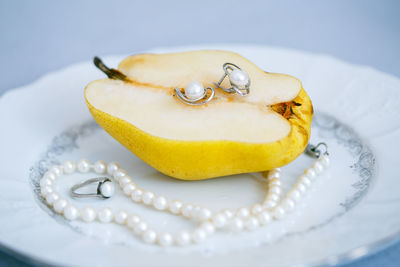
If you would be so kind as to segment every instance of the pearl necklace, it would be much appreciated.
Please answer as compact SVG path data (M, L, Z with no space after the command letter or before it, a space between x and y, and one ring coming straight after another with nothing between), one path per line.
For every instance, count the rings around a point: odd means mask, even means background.
M279 220L295 209L296 205L311 186L316 177L324 171L331 163L327 153L322 154L318 153L318 158L311 168L307 168L296 184L282 200L281 172L279 168L268 172L266 176L268 187L264 202L255 204L250 207L243 207L236 210L226 209L214 214L210 209L193 204L186 204L179 200L169 201L166 197L138 187L127 174L117 163L113 162L107 165L104 161L97 161L92 165L88 160L82 159L76 164L71 161L64 162L61 166L55 165L48 170L40 181L40 191L47 204L57 213L62 214L68 220L80 219L85 222L92 222L97 220L102 223L116 223L127 227L131 230L146 243L164 246L178 245L182 246L201 242L211 235L218 229L239 232L245 230L250 231L269 224L271 220ZM157 210L171 213L194 221L199 224L192 232L182 230L173 235L168 232L158 233L149 227L147 223L137 214L129 214L125 211L114 211L109 208L104 208L97 211L90 206L80 209L71 204L54 190L53 182L64 174L71 174L77 170L81 173L92 171L98 174L108 173L120 186L124 194L134 202L150 206ZM102 184L100 190L102 195L109 197L114 193L113 183L107 182Z

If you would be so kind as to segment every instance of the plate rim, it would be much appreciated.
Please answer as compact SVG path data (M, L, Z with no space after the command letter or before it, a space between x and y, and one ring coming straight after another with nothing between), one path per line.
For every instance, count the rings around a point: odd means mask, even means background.
M356 247L346 252L337 254L333 256L312 262L306 266L342 265L348 263L373 255L383 250L400 241L400 230L392 234L367 244ZM368 65L356 64L340 59L324 53L315 53L298 49L288 48L276 46L262 45L247 43L219 43L215 44L203 44L183 46L163 47L156 46L145 50L137 50L132 53L151 52L161 50L166 50L164 51L181 49L183 50L204 48L206 46L211 46L219 48L223 46L240 47L249 47L273 49L278 49L284 51L309 54L315 56L323 56L331 58L343 63L356 67L368 68L384 75L398 79L400 78L390 73L384 72ZM17 259L34 265L47 266L51 266L56 263L48 262L28 253L20 251L19 249L0 241L0 251ZM49 72L43 74L36 79L23 85L13 88L5 90L3 94L0 95L0 104L4 99L5 97L18 91L25 91L30 89L34 85L47 77L88 62L88 60L84 60L69 64ZM123 57L125 54L105 54L103 58L119 57Z

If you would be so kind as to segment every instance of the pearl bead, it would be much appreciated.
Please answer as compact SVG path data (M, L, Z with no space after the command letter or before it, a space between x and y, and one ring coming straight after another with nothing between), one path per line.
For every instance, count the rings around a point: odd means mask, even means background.
M40 189L42 196L46 197L47 194L53 193L54 190L53 189L51 186L43 186L45 187L41 187Z
M269 188L268 192L273 194L280 195L282 191L280 187L278 186L271 186L273 187Z
M127 174L125 170L120 169L115 171L114 170L113 177L117 180L121 179L123 177L127 176Z
M134 229L135 229L136 226L140 223L141 223L141 219L140 216L136 215L132 215L127 218L127 224L129 228Z
M155 194L151 191L145 191L143 194L142 199L143 203L147 205L151 205L153 203L155 196Z
M181 210L183 216L187 218L190 218L192 213L193 207L194 209L193 205L189 204L186 204L185 206L184 204Z
M215 232L215 228L214 224L208 221L203 222L200 226L200 228L204 230L207 234L211 234Z
M219 213L217 214L213 217L212 221L216 228L221 228L225 226L227 221L226 215L223 213Z
M328 155L323 155L319 157L318 162L320 162L325 168L329 167L330 163L330 159Z
M69 204L64 209L64 217L69 220L74 220L78 218L79 214L79 210L74 206Z
M195 243L199 243L205 240L207 236L207 234L204 229L199 228L195 230L192 234L192 239Z
M54 192L52 193L50 193L46 195L46 202L50 205L51 205L60 198L58 194Z
M138 188L137 188L132 192L131 197L131 199L136 202L140 202L142 201L143 191L142 189Z
M65 173L70 174L74 172L76 168L76 166L74 162L70 161L65 161L63 164L63 168Z
M163 233L159 234L158 239L158 243L162 246L168 246L172 245L173 241L173 237L170 233L166 232L167 233Z
M54 173L57 177L61 175L63 172L62 168L59 166L53 166L49 169L49 173L50 172Z
M102 174L106 172L107 168L107 164L103 161L98 161L94 163L94 171L99 174Z
M275 219L280 219L284 217L285 213L286 213L284 208L280 206L276 207L273 211L273 215Z
M295 203L292 199L288 198L286 199L285 200L282 205L287 212L289 212L293 211L295 207Z
M108 198L112 196L113 196L115 189L114 183L110 181L105 181L107 182L103 182L100 187L100 192L103 196Z
M195 100L200 98L204 95L205 91L203 86L200 82L194 81L193 81L187 85L185 89L185 95L187 98L191 100Z
M197 205L193 206L193 208L190 213L190 214L189 218L190 217L196 220L199 220L199 214L201 210L201 207L199 206L195 206Z
M260 222L259 221L256 217L252 217L252 216L248 218L245 223L245 226L247 230L252 231L259 227Z
M134 233L138 235L142 234L144 232L148 229L148 227L147 223L146 223L142 221L138 222L134 227Z
M276 202L278 202L280 198L279 195L272 193L268 195L267 194L266 201L269 200Z
M324 170L324 168L323 164L317 161L318 162L315 162L312 166L312 167L315 171L317 175L321 174Z
M233 219L230 222L230 230L233 232L240 232L243 228L244 227L244 223L242 219L237 217Z
M312 180L313 180L315 179L317 175L314 169L310 168L308 169L303 173L306 175Z
M268 174L269 181L275 178L277 179L281 178L281 172L275 169L275 170L270 171Z
M301 198L301 193L300 191L296 189L293 189L289 192L287 197L290 198L296 202L300 200Z
M266 211L265 211L258 215L258 218L261 225L267 225L271 220L272 219L270 213Z
M53 182L54 181L48 178L42 178L40 181L40 187L51 186L52 186Z
M87 207L82 210L81 209L80 215L83 221L87 222L91 222L95 220L97 215L95 210L94 209L90 207Z
M119 164L115 162L112 162L108 164L107 168L107 172L109 175L113 175L115 171L116 171L120 168Z
M238 69L236 69L231 72L230 71L229 77L231 84L236 86L240 89L244 88L249 82L249 77L247 73L242 70Z
M175 200L169 203L169 209L171 213L175 214L179 214L181 211L183 205L182 201L178 200Z
M307 189L305 185L301 183L297 183L296 185L296 189L302 194L303 194L305 193Z
M185 230L178 232L175 239L176 239L176 243L181 246L188 245L191 241L191 237L189 232Z
M54 181L56 179L56 175L52 172L48 172L50 171L46 172L44 176L43 175L43 180L44 178Z
M145 231L144 231L142 235L142 238L145 243L151 244L155 242L157 238L157 233L153 230L149 229Z
M122 186L122 188L126 185L132 183L132 179L128 176L123 176L125 177L121 177L119 180L119 184L121 188Z
M276 206L277 204L277 202L269 199L265 200L267 201L264 201L263 205L264 209L270 209Z
M153 204L156 209L159 210L165 210L167 208L168 204L168 199L167 201L166 197L162 196L157 196L159 197L156 197Z
M232 210L228 209L223 209L221 213L225 215L227 219L230 219L234 217L234 212Z
M198 216L197 216L199 220L203 221L209 219L212 215L212 213L209 209L205 208L201 208L199 212L198 211Z
M68 201L65 199L61 198L56 201L55 201L53 206L54 210L58 213L62 213L64 209L68 204Z
M98 217L99 221L103 223L107 223L111 222L113 218L113 214L110 208L104 208L98 212Z
M268 186L272 187L273 186L279 186L279 188L282 184L281 182L278 178L274 178L268 181Z
M114 219L115 222L122 225L126 223L128 217L128 213L126 211L120 210L122 211L119 211L115 214Z
M250 213L249 209L245 207L241 207L243 208L239 208L236 213L236 216L241 218L245 218L249 217Z
M86 173L89 172L90 168L90 161L89 161L85 159L82 159L78 162L77 167L78 171L82 173Z
M311 179L307 178L309 177L305 175L302 175L299 179L299 183L303 184L304 186L308 188L310 187L312 183Z
M257 203L253 205L251 209L252 214L256 215L262 212L263 210L263 206L260 204Z
M131 183L128 184L127 184L123 187L123 191L126 196L130 196L132 193L136 188L135 184Z

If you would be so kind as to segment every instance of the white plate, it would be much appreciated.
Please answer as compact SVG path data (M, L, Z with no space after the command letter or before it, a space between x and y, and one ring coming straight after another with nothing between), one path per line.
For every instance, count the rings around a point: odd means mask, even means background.
M89 266L134 265L201 266L215 266L222 264L232 266L277 266L333 264L346 262L380 249L400 237L400 204L398 190L400 182L396 168L399 164L400 116L400 80L367 67L355 66L329 57L284 49L256 46L219 46L158 49L151 52L165 52L203 48L218 48L236 51L247 57L265 70L290 74L299 77L314 103L315 115L312 130L312 143L323 141L328 143L332 161L332 167L322 176L296 213L257 231L233 235L220 232L202 244L183 248L163 248L142 244L125 228L97 223L68 222L48 208L38 195L38 180L49 165L68 159L115 160L130 172L137 184L165 195L212 207L216 210L223 207L240 207L263 199L264 185L258 174L246 174L205 181L186 182L172 179L157 172L129 152L94 123L84 102L83 89L88 82L104 76L89 61L49 74L32 84L9 92L0 99L0 159L3 163L0 173L1 184L0 189L0 243L33 259L53 264ZM194 226L190 222L134 204L117 192L117 196L105 201L93 200L70 200L80 206L86 205L120 207L140 214L156 228ZM302 156L294 162L283 168L285 191L289 188L302 171L313 160ZM77 175L67 179L61 179L58 187L68 199L68 187L84 178ZM123 56L103 58L108 65L116 66Z

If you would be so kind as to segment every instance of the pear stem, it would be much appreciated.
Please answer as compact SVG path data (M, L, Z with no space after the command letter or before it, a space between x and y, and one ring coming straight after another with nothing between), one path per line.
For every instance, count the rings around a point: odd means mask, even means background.
M94 65L104 73L106 74L108 78L113 79L121 80L124 81L128 81L128 80L127 76L122 73L118 70L114 69L111 68L111 69L106 66L99 57L95 56L93 60Z

